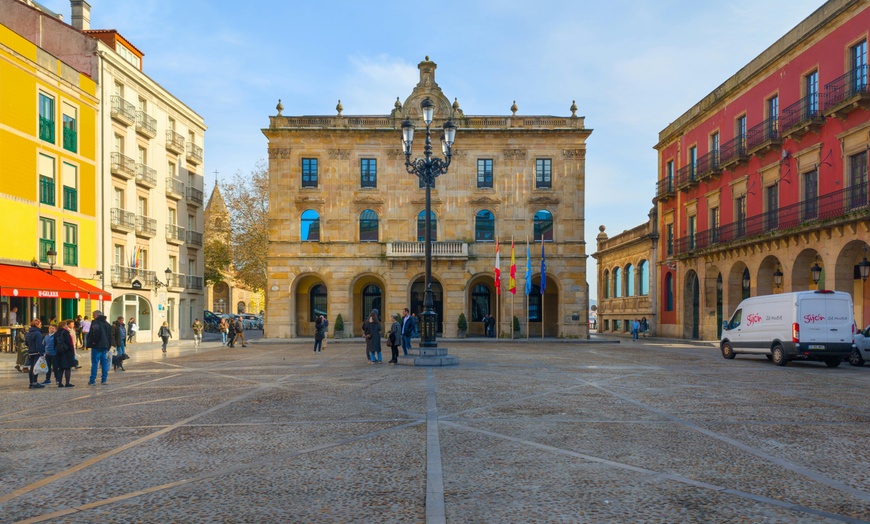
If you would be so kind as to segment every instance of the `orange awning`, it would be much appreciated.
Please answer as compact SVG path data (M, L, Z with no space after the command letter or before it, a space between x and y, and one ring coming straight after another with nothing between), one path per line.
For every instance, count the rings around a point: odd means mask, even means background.
M64 272L59 270L53 272L36 267L29 267L0 264L0 296L50 298L111 300L111 295Z

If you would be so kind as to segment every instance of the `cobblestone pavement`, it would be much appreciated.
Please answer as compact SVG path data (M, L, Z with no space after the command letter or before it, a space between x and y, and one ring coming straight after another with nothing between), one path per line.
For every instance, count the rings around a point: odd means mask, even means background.
M126 372L111 372L108 386L86 386L89 363L74 375L75 388L28 389L26 375L13 372L11 358L0 359L0 522L447 522L451 523L618 522L870 522L870 367L829 369L820 363L791 363L782 369L761 358L741 356L728 362L712 347L649 339L635 343L441 341L461 362L457 367L429 369L366 364L362 342L331 340L324 353L313 354L310 343L252 343L246 348L227 349L212 341L196 351L188 341L164 354L152 346L131 347Z

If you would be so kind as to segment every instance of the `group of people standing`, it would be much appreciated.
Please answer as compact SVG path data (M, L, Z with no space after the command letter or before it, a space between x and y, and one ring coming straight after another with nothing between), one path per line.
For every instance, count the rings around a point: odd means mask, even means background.
M649 330L649 324L645 316L640 319L635 319L632 324L631 329L631 333L633 340L637 340L639 335L646 337L646 334Z
M366 344L366 356L369 364L378 364L382 363L381 337L386 334L388 346L391 350L391 358L387 363L398 364L398 349L401 345L404 355L408 356L408 351L411 347L411 340L417 332L417 325L415 317L411 315L408 308L404 308L401 317L396 314L391 315L392 322L389 330L385 333L380 323L378 309L373 309L362 328Z
M244 332L244 325L240 317L236 317L235 320L228 321L226 318L222 318L219 327L222 338L222 346L227 347L234 348L236 343L241 342L242 347L247 347Z

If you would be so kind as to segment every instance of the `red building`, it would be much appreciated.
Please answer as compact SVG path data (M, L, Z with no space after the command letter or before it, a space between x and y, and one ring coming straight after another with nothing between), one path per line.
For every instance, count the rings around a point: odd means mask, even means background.
M711 339L719 337L721 324L744 297L820 288L850 292L854 298L856 322L862 327L870 322L870 284L861 276L870 237L870 202L868 198L868 151L870 144L870 86L867 61L867 41L870 28L870 0L830 0L662 131L656 147L659 159L656 199L660 224L658 283L658 333L663 336Z

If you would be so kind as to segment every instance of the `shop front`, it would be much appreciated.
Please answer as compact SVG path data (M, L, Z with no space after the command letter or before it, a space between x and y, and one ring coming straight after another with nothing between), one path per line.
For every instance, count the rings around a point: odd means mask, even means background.
M0 264L0 350L5 351L13 351L13 341L18 329L26 329L32 319L39 318L45 330L51 321L71 319L86 310L99 309L104 301L111 301L111 294L61 270L46 270L42 268ZM91 301L99 304L91 308Z

